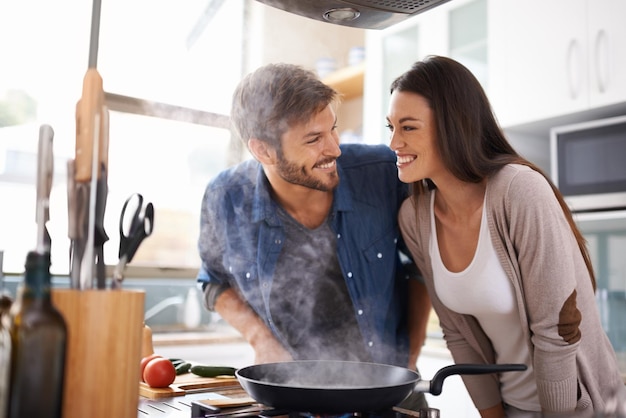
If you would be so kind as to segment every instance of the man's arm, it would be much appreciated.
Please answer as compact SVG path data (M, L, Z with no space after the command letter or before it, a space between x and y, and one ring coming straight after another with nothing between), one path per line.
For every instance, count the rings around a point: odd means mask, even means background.
M215 302L214 308L221 316L225 320L233 327L240 332L245 340L251 345L255 352L255 364L264 363L294 360L290 354L273 335L271 331L252 309L248 304L243 301L234 289L228 288L219 294Z
M414 371L416 368L417 360L425 341L427 326L431 309L431 302L425 285L422 281L415 279L409 279L408 323L409 329L410 346L409 363L408 367Z

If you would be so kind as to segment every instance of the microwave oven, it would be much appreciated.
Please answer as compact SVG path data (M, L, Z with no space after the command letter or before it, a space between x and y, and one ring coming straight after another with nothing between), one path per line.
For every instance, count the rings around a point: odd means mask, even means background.
M555 127L550 130L550 148L551 176L553 181L559 189L573 212L579 212L622 209L626 208L626 115L610 118Z

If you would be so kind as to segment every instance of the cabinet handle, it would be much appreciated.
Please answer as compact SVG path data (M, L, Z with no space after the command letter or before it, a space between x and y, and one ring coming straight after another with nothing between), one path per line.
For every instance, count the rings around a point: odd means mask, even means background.
M595 56L596 78L598 91L601 93L605 93L609 82L609 52L608 37L606 31L603 29L597 32L595 43Z
M580 46L576 39L572 39L569 44L566 57L566 69L568 77L570 96L573 99L577 99L580 93L581 81L579 66L580 66Z

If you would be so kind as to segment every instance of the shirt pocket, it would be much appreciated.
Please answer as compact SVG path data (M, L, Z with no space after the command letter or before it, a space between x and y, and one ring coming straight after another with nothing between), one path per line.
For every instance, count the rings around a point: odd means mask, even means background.
M398 233L397 229L390 229L378 238L368 244L362 251L369 267L374 279L378 278L391 277L395 268L397 253L397 245Z
M247 288L250 284L258 282L258 274L256 262L247 259L239 256L230 256L227 260L225 267L228 272L236 283L243 289Z

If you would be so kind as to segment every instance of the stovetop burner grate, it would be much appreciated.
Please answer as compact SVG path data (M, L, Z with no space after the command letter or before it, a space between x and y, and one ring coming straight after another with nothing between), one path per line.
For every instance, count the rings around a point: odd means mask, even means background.
M424 418L439 418L439 410L432 408L418 412L396 408L382 413L357 412L333 414L324 414L305 412L286 411L260 405L243 408L231 408L223 410L194 401L191 406L191 418L244 418L248 417L261 418L407 418L411 417Z
M421 418L439 418L438 411L433 409L419 413L415 411L407 410L396 407L384 413L363 413L359 412L336 414L321 414L280 410L258 404L247 406L225 408L221 409L203 402L207 400L207 394L196 393L180 397L153 399L140 398L138 407L138 418L267 418Z

